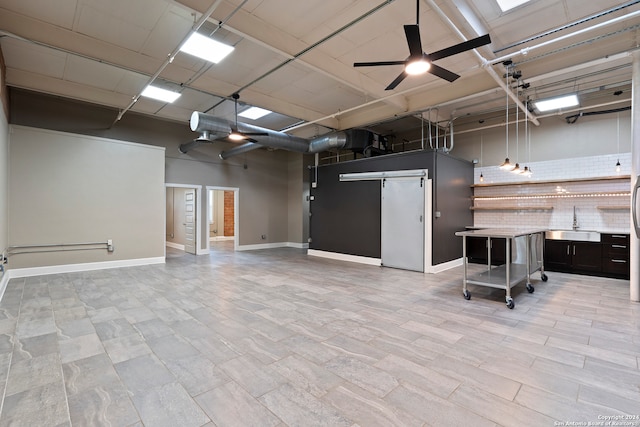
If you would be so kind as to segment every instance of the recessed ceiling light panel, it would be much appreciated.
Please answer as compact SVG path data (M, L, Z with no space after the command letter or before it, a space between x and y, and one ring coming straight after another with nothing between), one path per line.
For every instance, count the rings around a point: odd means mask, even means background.
M560 97L552 98L545 100L535 101L534 104L538 111L543 112L564 108L571 107L579 105L579 101L577 95L573 94Z
M181 96L181 93L175 92L157 87L155 86L149 85L142 91L141 95L147 97L161 101L171 103Z
M257 107L251 107L238 114L239 116L251 119L252 120L256 120L267 115L271 113L272 111L264 109Z
M218 63L234 50L234 47L225 44L217 41L198 33L194 33L180 48L181 51L208 61L214 63Z
M500 8L503 12L505 12L523 4L527 3L531 0L496 0Z

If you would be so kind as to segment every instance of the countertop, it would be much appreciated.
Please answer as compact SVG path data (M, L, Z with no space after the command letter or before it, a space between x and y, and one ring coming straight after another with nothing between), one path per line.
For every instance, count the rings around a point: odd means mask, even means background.
M595 229L593 230L578 228L577 231L593 231L598 232L602 234L631 234L630 229L624 229L620 228L616 229L610 228ZM466 226L465 229L469 230L492 229L505 229L504 227L490 226L486 226L478 225L480 226L473 225L475 226ZM557 230L571 230L571 228L544 228L544 231ZM515 228L516 231L520 228Z
M484 237L501 238L513 238L526 235L542 233L548 230L544 228L478 228L456 232L455 235L458 236Z

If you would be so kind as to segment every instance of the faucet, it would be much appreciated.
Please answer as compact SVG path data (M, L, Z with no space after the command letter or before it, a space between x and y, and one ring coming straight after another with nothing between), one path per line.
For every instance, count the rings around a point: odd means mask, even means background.
M579 227L577 222L576 207L574 204L573 209L573 223L572 227L575 232Z

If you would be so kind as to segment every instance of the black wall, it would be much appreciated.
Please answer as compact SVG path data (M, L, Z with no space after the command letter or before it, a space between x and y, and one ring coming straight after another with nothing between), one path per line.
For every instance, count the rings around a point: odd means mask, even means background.
M433 256L433 264L438 264L462 257L462 240L453 234L474 223L470 208L473 178L473 165L469 162L455 158L447 154L431 151L416 151L338 163L311 169L311 182L317 182L316 188L312 188L310 231L310 249L376 258L381 258L381 206L380 181L339 182L339 174L346 173L371 172L396 170L427 169L429 178L434 181ZM439 210L440 218L434 217Z

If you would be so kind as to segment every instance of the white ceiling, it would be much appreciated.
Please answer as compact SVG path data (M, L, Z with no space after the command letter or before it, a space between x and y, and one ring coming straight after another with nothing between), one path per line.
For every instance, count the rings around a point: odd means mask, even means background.
M0 0L0 44L7 66L7 85L113 107L125 115L131 111L186 122L195 110L231 119L233 111L232 93L240 91L240 101L280 113L247 123L278 130L295 125L291 132L307 138L329 130L368 126L381 132L398 132L412 123L397 119L425 111L425 117L444 119L461 116L460 125L472 126L481 117L490 117L505 106L506 94L495 77L504 78L505 69L499 58L511 58L529 87L519 98L543 98L576 90L580 91L582 107L610 102L627 102L631 76L631 53L639 44L640 4L610 0L536 0L503 14L493 0L420 0L420 27L423 49L429 53L487 33L492 37L492 45L439 60L437 64L461 75L453 84L429 74L406 78L394 91L383 90L401 71L401 66L353 68L354 61L404 60L409 54L402 26L416 22L416 0L245 0ZM221 63L214 65L182 53L162 68L206 11L213 11L199 31L236 47ZM169 105L143 98L130 105L157 72L156 84L182 91L181 99ZM530 41L526 39L594 15L590 21ZM620 5L628 6L603 16L594 16ZM613 97L612 93L619 88L624 94Z

